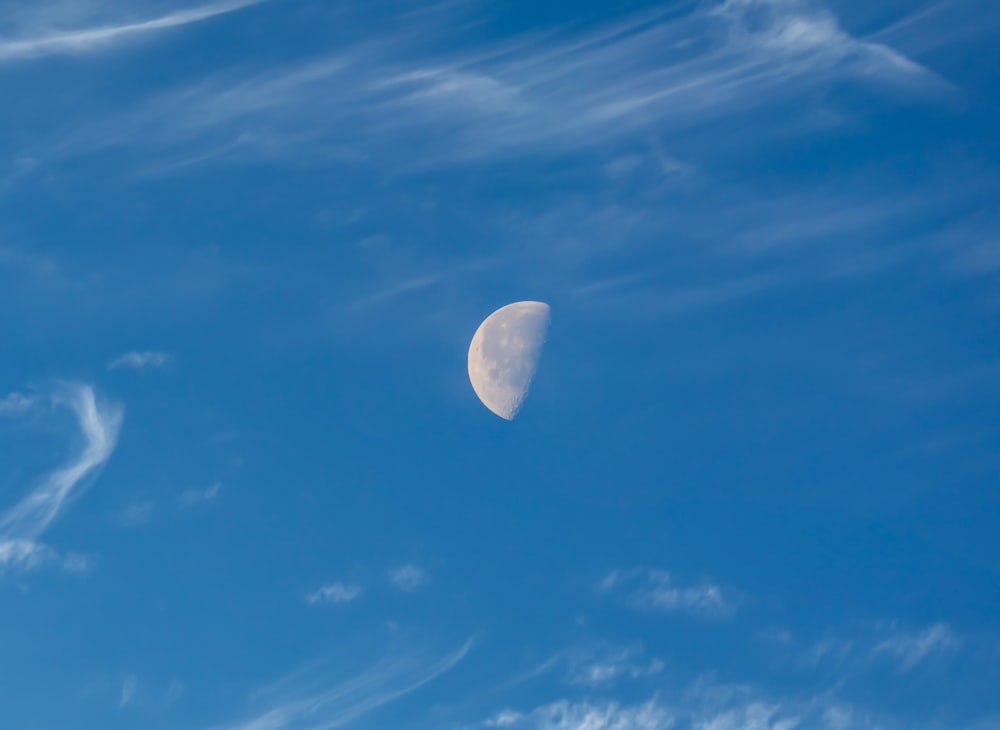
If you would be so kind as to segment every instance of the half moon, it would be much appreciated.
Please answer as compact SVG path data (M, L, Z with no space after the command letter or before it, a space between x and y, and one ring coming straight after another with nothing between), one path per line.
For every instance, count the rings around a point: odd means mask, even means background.
M546 303L535 301L523 301L507 305L495 311L482 322L473 336L468 353L468 368L471 384L478 397L490 411L507 420L513 420L521 408L535 373L550 321L550 308Z

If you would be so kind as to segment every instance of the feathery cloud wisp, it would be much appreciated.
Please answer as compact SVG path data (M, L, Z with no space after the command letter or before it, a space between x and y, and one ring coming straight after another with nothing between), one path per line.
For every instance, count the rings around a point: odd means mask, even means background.
M577 702L562 700L537 708L526 715L508 709L483 724L488 727L523 727L530 730L665 730L674 724L673 714L660 702L653 700L640 705L628 706L616 702L594 703L585 700Z
M136 675L130 674L125 676L123 680L118 704L119 708L123 708L130 704L135 697L138 687L138 681Z
M686 13L655 11L585 33L550 33L542 39L511 38L486 53L402 56L399 50L413 43L365 43L334 56L248 78L218 77L162 95L146 106L67 143L68 148L85 151L121 145L181 149L193 161L261 154L272 159L322 148L352 159L388 154L393 160L401 143L417 164L446 164L527 152L556 153L642 132L689 128L706 120L788 99L806 89L842 79L907 86L921 93L948 87L947 82L888 46L850 35L831 14L795 0L738 0L715 5L699 3Z
M180 10L148 20L69 30L61 30L39 35L10 38L0 38L0 62L20 60L56 55L81 54L105 48L132 38L198 22L266 1L264 0L233 0L229 2L219 2L185 10Z
M37 401L33 397L17 392L13 392L0 399L0 415L12 414L14 415L22 413L33 407Z
M887 654L899 660L900 669L905 672L910 670L933 654L952 652L960 646L961 642L949 626L944 623L935 623L921 631L914 633L899 631L887 639L877 644L872 650L872 656Z
M329 730L355 721L378 708L417 690L453 668L462 661L472 648L473 642L471 638L455 651L431 663L421 662L412 657L388 659L380 662L354 678L317 690L317 686L322 684L322 679L314 676L279 682L260 710L251 717L239 722L217 726L213 730ZM290 685L301 683L306 689L298 690Z
M635 704L597 699L560 699L523 712L508 708L480 723L484 727L507 727L525 730L667 730L674 728L709 730L794 730L805 728L828 730L874 730L888 726L863 708L838 701L825 692L808 699L768 697L751 686L717 685L711 682L697 682L673 702L657 693L647 701Z
M596 687L606 686L621 678L629 678L636 680L658 674L665 668L665 662L655 657L647 662L639 661L642 650L640 646L605 650L600 653L587 652L568 655L569 671L566 680L569 684Z
M618 590L627 592L627 603L636 609L656 611L682 611L706 617L725 617L736 611L736 600L719 586L709 581L688 585L680 585L668 571L653 569L638 569L624 572L614 570L598 583L597 590L603 594Z
M156 351L130 351L111 361L108 365L108 370L113 370L121 368L127 368L140 371L152 368L156 369L165 367L171 362L172 358L168 353Z
M518 724L524 716L520 713L509 708L502 710L493 717L485 721L483 725L490 728L503 728L512 726Z
M69 464L50 473L27 495L0 517L0 564L30 569L56 560L54 551L37 541L75 493L83 489L103 466L114 450L123 415L122 407L98 399L92 387L85 385L68 385L53 397L55 403L68 406L74 413L85 441L84 448ZM68 568L80 562L68 557Z
M704 583L694 586L678 586L667 571L650 571L646 584L632 594L631 602L638 607L659 610L687 610L697 613L709 613L714 614L731 612L732 607L724 597L720 587L712 583Z
M151 518L155 508L155 503L151 501L147 500L132 503L125 507L121 512L119 516L121 524L126 527L138 527L147 523Z
M45 546L34 541L21 539L0 540L0 572L11 570L31 570L51 561L54 556L53 551Z
M341 604L348 603L360 597L363 591L361 587L353 584L345 584L341 582L336 582L326 585L307 595L306 600L308 604L313 605L324 603L328 603Z
M217 482L205 490L188 489L181 493L179 497L179 502L182 507L190 507L199 504L212 501L218 496L222 488L221 482Z

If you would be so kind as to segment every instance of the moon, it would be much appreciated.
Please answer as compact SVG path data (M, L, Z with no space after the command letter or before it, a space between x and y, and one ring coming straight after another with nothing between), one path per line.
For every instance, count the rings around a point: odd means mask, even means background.
M509 421L514 419L523 404L534 376L550 322L550 306L540 301L522 301L507 305L495 311L482 322L473 336L468 353L468 368L470 381L475 392L484 405L495 414Z

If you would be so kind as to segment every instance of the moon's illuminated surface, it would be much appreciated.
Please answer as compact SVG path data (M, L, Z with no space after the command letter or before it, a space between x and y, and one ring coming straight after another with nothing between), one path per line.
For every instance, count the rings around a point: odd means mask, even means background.
M497 310L484 320L473 336L468 353L468 367L470 380L476 394L488 409L504 419L511 420L517 415L528 392L546 336L550 320L550 308L546 303L534 301L523 301L507 305Z

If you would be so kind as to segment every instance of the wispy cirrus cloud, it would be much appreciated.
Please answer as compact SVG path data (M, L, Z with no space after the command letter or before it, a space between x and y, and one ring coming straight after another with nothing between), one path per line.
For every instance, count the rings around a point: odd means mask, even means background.
M699 709L671 705L655 698L641 704L629 705L613 701L563 700L539 707L526 714L522 714L509 710L482 724L488 727L511 727L529 730L666 730L673 727L710 730L792 730L803 727L803 718L792 709L762 701L752 701ZM820 715L814 715L812 727L834 729ZM879 726L866 723L850 727L874 728ZM505 725L495 725L497 718L509 720Z
M831 12L797 0L727 0L680 10L662 7L616 24L574 33L556 29L540 36L511 38L488 50L444 55L418 50L427 46L409 35L365 39L333 56L243 78L217 77L166 93L138 109L67 143L78 152L122 145L176 151L171 157L203 163L212 159L301 156L322 151L345 160L394 159L401 144L418 164L454 163L520 153L547 154L590 148L596 143L642 133L684 129L709 119L799 96L803 90L840 79L907 87L923 95L949 86L934 73L886 45L849 35ZM426 31L439 41L449 41L440 24Z
M557 281L573 305L599 317L612 310L634 317L672 317L728 306L804 285L826 286L879 275L916 261L930 261L947 275L992 275L996 270L995 220L986 201L996 187L996 175L980 170L961 188L932 181L904 180L886 165L841 173L834 181L795 189L782 185L767 189L756 179L715 184L711 194L703 197L681 189L619 197L605 189L592 195L568 195L550 204L545 212L521 214L517 221L518 255L546 273L537 277L551 288ZM627 267L608 266L624 248L637 258ZM515 274L524 276L524 263Z
M214 501L218 496L222 490L222 486L221 482L216 482L206 489L188 489L183 491L178 498L181 507L190 507L208 502Z
M939 622L918 631L894 630L891 636L876 644L872 650L872 657L888 655L896 659L899 663L901 671L909 671L933 655L949 655L961 647L961 641L948 624Z
M674 725L674 715L666 706L654 699L640 705L623 705L613 701L601 702L560 700L534 709L528 713L521 713L507 708L481 724L486 727L517 727L541 730L664 730Z
M568 664L566 680L569 684L593 687L605 687L622 678L635 680L653 676L662 672L666 666L663 661L655 657L647 661L642 659L642 647L603 647L598 651L579 651L567 652L565 657Z
M722 590L718 585L706 582L698 585L678 585L667 571L652 571L646 585L636 590L630 597L630 601L634 606L646 609L670 611L675 610L684 610L699 614L721 615L731 613L735 608L731 602L725 598Z
M57 405L67 406L73 413L84 440L83 449L65 466L51 472L23 498L0 517L0 570L4 567L30 569L49 563L60 562L69 569L83 568L85 562L73 555L61 560L52 549L37 541L60 513L71 498L87 486L100 470L114 451L123 416L122 406L100 399L90 385L71 384L63 386L52 395L52 401Z
M42 284L64 291L73 290L79 283L69 276L51 256L8 243L0 243L0 276L6 274L4 288L12 290L21 289L33 291L36 286ZM4 194L7 188L13 185L16 180L29 172L38 162L30 164L18 165L20 172L0 180L0 195Z
M898 620L864 622L851 628L842 628L837 631L827 631L821 638L802 640L790 631L768 632L763 637L771 644L784 650L791 650L797 657L797 667L811 669L822 667L826 670L835 669L844 676L870 677L873 671L884 670L885 665L893 666L904 674L913 671L919 666L953 658L969 641L948 623L941 621L919 628L906 628Z
M0 574L7 572L24 572L43 567L54 566L71 573L86 573L91 567L93 562L89 557L74 553L61 555L51 548L37 541L22 539L0 539Z
M738 604L735 595L713 582L706 580L697 583L687 584L680 582L668 571L657 569L635 569L626 571L612 571L599 582L598 591L602 593L619 593L625 596L626 603L633 608L646 611L683 612L704 617L727 617L735 612Z
M951 2L947 0L916 5L912 11L895 21L871 34L870 40L881 43L888 43L904 49L911 54L925 54L929 51L943 47L990 39L1000 30L1000 8L993 2Z
M593 697L560 699L524 710L507 707L478 724L482 727L515 728L521 730L706 730L801 730L805 728L820 730L875 730L905 726L875 715L866 708L839 700L827 692L811 696L778 697L753 686L719 684L707 677L693 683L682 692L658 692L646 701L633 703Z
M358 720L376 709L412 693L453 669L467 656L473 645L471 638L454 651L430 663L415 656L387 658L351 679L335 682L324 676L322 669L315 668L305 674L299 673L257 693L256 703L261 707L241 721L213 726L210 730L329 730Z
M936 702L930 717L918 707L883 702L869 690L886 682L896 689L926 691L926 684L912 684L902 673L882 671L872 660L884 655L898 661L905 674L906 667L952 653L962 641L948 626L938 623L918 631L902 631L897 624L870 623L858 628L860 649L837 659L838 664L818 671L797 661L788 666L797 676L787 693L771 674L766 685L753 681L720 681L719 674L732 675L732 668L698 674L678 683L683 671L680 658L669 672L647 674L643 685L652 695L644 702L635 702L635 691L613 691L602 670L592 676L571 674L563 684L560 699L540 704L499 703L500 709L478 721L476 726L544 730L796 730L887 730L899 728L934 730L963 728L969 730L994 726L991 703L963 706L961 700L946 707ZM636 661L638 653L634 648L620 651L567 653L522 676L525 681L537 679L567 657L572 670L590 665L611 667L610 676L627 676L617 668L644 664ZM769 637L774 644L798 653L798 641L791 632L782 631ZM987 660L991 671L997 658L993 648ZM620 585L620 577L609 582L608 590ZM573 656L585 657L586 661L573 663ZM572 694L574 684L585 689Z
M814 665L824 662L832 662L836 663L845 661L855 651L857 639L847 638L828 638L823 639L808 647L802 657L802 663L809 665Z
M173 358L169 353L158 351L130 351L112 360L108 365L108 370L114 370L124 368L140 371L151 369L161 369L170 364Z
M13 392L0 399L0 415L20 414L32 408L37 402L37 398L21 393Z
M204 21L208 19L261 3L266 0L232 0L228 2L219 2L176 11L144 20L113 22L71 29L57 28L61 23L61 7L52 5L51 18L46 18L45 6L31 8L35 24L46 21L54 27L50 30L23 32L12 37L0 37L0 63L57 55L74 55L104 50L113 46L170 29Z
M138 690L138 678L133 674L128 674L123 679L118 704L118 708L123 708L131 704L135 698Z
M349 603L359 598L363 594L363 589L359 585L340 582L335 582L323 586L312 592L306 596L306 601L309 605L330 604L344 604Z
M801 282L859 275L898 263L910 241L902 234L926 219L939 226L955 206L934 189L898 196L899 181L877 182L869 169L819 189L815 186L765 189L760 179L713 181L710 195L663 193L662 177L683 177L686 190L699 184L695 171L730 144L738 156L796 132L842 124L841 112L828 109L850 96L823 90L876 85L937 102L948 83L883 41L851 34L822 3L792 0L719 1L659 7L617 23L508 37L484 50L469 50L459 39L447 12L437 15L433 29L415 22L411 30L375 31L360 22L356 40L331 54L251 71L233 69L178 85L59 137L52 150L55 158L128 148L128 163L165 174L189 173L192 165L259 160L281 163L336 161L393 175L401 165L450 166L504 160L520 155L539 160L569 154L590 160L594 169L641 184L645 192L615 199L607 183L596 194L577 197L552 186L544 210L510 210L511 201L490 201L487 216L507 242L500 256L484 257L492 270L520 256L514 275L562 292L579 308L653 318L682 315L741 302ZM446 263L437 270L408 269L392 281L374 281L350 304L376 316L375 305L396 305L400 296L427 301L462 288L455 280L489 275ZM656 250L666 257L708 254L693 275L672 260L610 272L603 266L586 267L619 244L634 250ZM682 138L689 163L675 164L659 147L674 148ZM993 249L980 244L974 262L994 261ZM866 115L881 105L865 104L842 113ZM945 235L964 251L963 237Z

